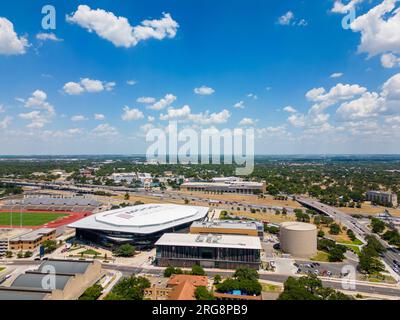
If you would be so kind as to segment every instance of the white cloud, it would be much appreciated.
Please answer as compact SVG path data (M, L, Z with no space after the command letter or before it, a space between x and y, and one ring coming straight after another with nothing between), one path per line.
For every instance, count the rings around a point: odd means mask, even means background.
M137 81L133 80L128 80L126 83L131 86L133 86L137 84Z
M147 133L148 132L155 127L154 126L154 125L150 123L148 123L146 124L141 126L140 129L143 133Z
M156 99L152 97L141 97L137 99L137 102L143 104L154 104L156 101Z
M308 24L308 23L305 19L301 19L297 21L296 22L294 14L292 11L288 11L283 15L278 18L278 24L286 26L288 25L301 26L307 26Z
M18 36L14 30L14 26L12 22L11 22L6 18L0 16L0 55L20 55L25 53L28 46L29 46L27 38L23 36Z
M104 121L106 119L105 115L101 114L94 114L94 119L98 121Z
M0 113L4 113L5 111L5 110L4 106L0 104Z
M177 97L172 94L167 94L165 97L152 105L148 107L148 109L155 110L162 110L171 105L177 100Z
M102 124L98 125L95 129L93 129L92 133L100 137L107 137L114 136L118 135L118 130L114 127L113 127L106 123L107 124Z
M383 54L381 57L381 63L384 68L392 68L396 67L400 65L400 58L396 57L395 55L391 53L386 53L388 54Z
M243 118L239 123L240 126L250 126L255 124L254 120L250 118Z
M400 73L397 73L385 82L382 87L382 91L381 95L389 102L391 101L395 101L400 104ZM397 111L399 110L397 106Z
M249 93L248 95L247 93L247 97L255 100L258 100L258 96L257 95L253 93Z
M289 11L283 15L280 18L279 16L278 23L281 25L289 25L294 18L294 15L292 11Z
M79 122L88 120L85 116L81 115L76 115L72 117L71 116L71 121L75 122Z
M234 105L234 108L239 109L243 109L245 108L244 101L240 101Z
M351 23L350 27L352 31L361 33L361 42L358 48L358 51L367 53L370 57L378 54L390 52L395 53L400 53L400 10L396 6L397 0L384 0L378 5L374 7L366 13L358 17Z
M290 124L296 127L304 127L306 124L306 120L304 115L298 114L293 114L287 119Z
M195 87L194 92L199 95L211 95L216 92L215 91L213 88L206 86L202 86L198 88L196 88Z
M218 113L211 113L207 110L204 114L203 112L199 114L193 114L189 115L188 119L198 124L205 125L226 123L230 117L232 115L231 114L228 110L224 109L224 110Z
M13 118L10 116L6 116L4 119L0 120L0 129L7 129L8 127L11 123Z
M130 109L130 108L126 106L123 108L124 114L123 112L122 119L125 121L133 121L145 118L143 112L138 109Z
M82 94L85 90L79 83L71 82L69 82L65 84L63 88L64 92L68 94L69 95L78 95Z
M339 72L335 73L334 73L330 75L330 78L338 78L343 76L343 73Z
M165 121L173 120L178 119L184 119L188 117L191 113L191 110L189 106L187 105L186 105L179 109L169 108L167 113L166 115L162 114L160 116L160 120Z
M74 23L86 29L90 32L94 32L100 37L112 42L115 46L128 48L135 46L141 41L153 38L154 39L161 40L165 38L174 38L179 27L178 23L172 19L171 15L165 12L160 20L144 20L140 25L133 27L125 17L118 17L112 13L101 9L93 10L88 5L79 5L77 11L70 15L67 15L66 20L71 23Z
M63 41L63 40L59 38L53 33L38 33L36 36L37 39L43 41L47 41L47 40L51 41L55 41L58 42Z
M291 106L285 106L287 107L283 108L283 111L290 113L297 113L297 110Z
M155 117L152 116L148 116L148 122L154 122L155 121Z
M337 114L344 119L349 120L354 120L378 116L381 111L382 113L385 109L384 104L384 99L374 92L366 92L359 98L342 104L337 110Z
M356 5L361 3L365 0L351 0L346 4L343 3L342 0L335 0L335 2L333 8L332 7L331 12L335 13L339 13L344 14L350 12L348 11L356 7Z
M66 94L71 95L79 95L85 92L92 93L98 93L104 91L112 91L116 85L116 83L114 82L106 82L98 80L88 79L90 78L82 78L79 83L73 82L69 82L64 85L63 90Z

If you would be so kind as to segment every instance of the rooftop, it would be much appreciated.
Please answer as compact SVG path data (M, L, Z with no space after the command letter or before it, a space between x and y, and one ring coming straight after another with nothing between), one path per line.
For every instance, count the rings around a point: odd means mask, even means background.
M32 241L36 240L40 238L44 235L46 235L55 231L56 231L56 229L50 228L42 228L40 229L34 230L27 233L18 235L9 240L18 241Z
M166 233L156 242L156 246L179 246L202 247L232 248L237 248L262 250L260 239L257 237L248 236L228 235L206 235L188 234Z
M214 220L214 221L203 222L199 221L194 222L191 227L200 228L211 228L209 229L218 228L237 229L256 230L257 226L256 222L231 221Z
M184 224L203 219L209 211L209 207L188 206L169 204L147 204L108 211L87 217L72 224L68 227L84 229L99 230L133 233L149 234L153 233Z

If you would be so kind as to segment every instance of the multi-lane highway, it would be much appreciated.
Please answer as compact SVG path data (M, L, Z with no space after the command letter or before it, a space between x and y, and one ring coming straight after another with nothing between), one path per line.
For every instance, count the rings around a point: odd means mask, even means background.
M297 197L296 200L301 204L306 207L313 209L321 213L329 216L335 220L353 231L358 237L361 240L365 243L365 237L373 234L367 227L359 222L351 216L342 212L336 208L323 204L315 200L303 197ZM393 261L400 261L400 255L394 251L387 243L378 236L377 238L387 250L383 255L382 258L385 262L392 270L395 273L393 269L397 269Z

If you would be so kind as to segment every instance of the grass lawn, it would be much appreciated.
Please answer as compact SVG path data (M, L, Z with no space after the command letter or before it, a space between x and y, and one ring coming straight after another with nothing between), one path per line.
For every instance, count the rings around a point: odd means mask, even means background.
M88 250L78 253L80 254L87 255L91 255L95 256L95 255L99 256L102 255L98 252L92 249L88 249Z
M329 262L328 255L329 257L329 254L325 252L321 251L318 251L317 255L310 259L311 261L328 262Z
M270 284L262 284L262 291L265 292L281 292L282 290L283 289L279 286Z
M12 223L15 227L20 225L20 217L22 216L22 226L39 226L53 221L59 218L68 216L67 214L47 213L49 212L22 213L22 215L18 212L14 212L12 215L13 216ZM7 226L11 225L11 213L9 212L0 212L0 226Z
M351 245L362 245L363 243L361 240L357 239L354 241L344 241L340 243Z

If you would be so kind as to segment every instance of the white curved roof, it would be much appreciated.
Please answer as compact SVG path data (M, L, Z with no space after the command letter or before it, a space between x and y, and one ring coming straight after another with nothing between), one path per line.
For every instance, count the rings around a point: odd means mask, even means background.
M68 226L73 228L88 229L111 231L148 234L157 232L166 229L171 228L198 220L202 219L208 214L209 207L188 206L169 204L146 204L137 206L123 208L104 212L93 215L78 221Z

